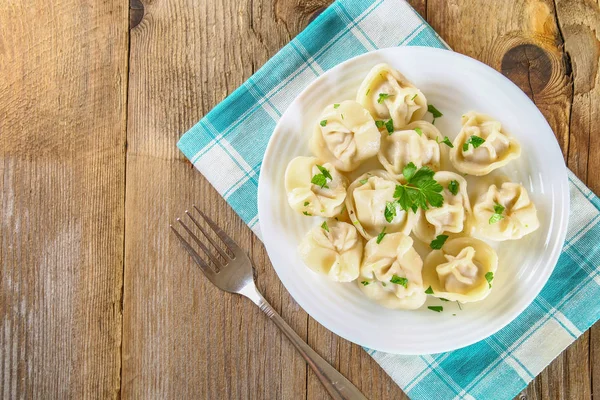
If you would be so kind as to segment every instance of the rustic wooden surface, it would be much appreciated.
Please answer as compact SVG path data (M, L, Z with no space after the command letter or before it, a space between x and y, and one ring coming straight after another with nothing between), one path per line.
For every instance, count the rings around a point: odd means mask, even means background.
M325 0L132 0L129 11L124 0L87 1L66 0L22 2L9 0L0 3L0 318L0 396L4 398L94 398L327 399L325 391L281 333L249 301L220 292L204 279L168 231L168 223L194 203L209 211L250 252L258 271L258 288L303 338L372 399L407 398L363 350L323 329L294 302L274 274L263 247L202 176L194 170L174 146L180 135L259 68L331 1ZM554 129L569 167L596 192L600 194L600 111L599 58L600 6L593 0L414 0L410 2L455 50L478 59L505 73L535 101ZM600 327L599 323L568 348L519 397L534 399L588 399L600 390Z

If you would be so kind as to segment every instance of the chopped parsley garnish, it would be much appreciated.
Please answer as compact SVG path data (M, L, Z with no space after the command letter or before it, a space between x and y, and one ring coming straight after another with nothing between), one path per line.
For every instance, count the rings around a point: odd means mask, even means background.
M377 127L377 128L381 128L385 125L385 121L381 120L376 120L375 123Z
M421 208L425 210L429 209L429 206L436 207L440 207L443 203L443 197L441 194L443 187L433 179L434 172L426 166L424 166L417 170L415 164L411 162L403 168L403 174L408 183L395 186L394 197L401 208L405 211L412 210L416 213L417 209Z
M302 213L307 216L310 216L313 215L305 211Z
M342 114L340 114L343 121L344 118L344 115Z
M335 108L333 109L337 109L340 105L341 104L337 103L336 104L335 103L333 107Z
M385 232L386 228L387 227L384 227L380 234L377 236L376 243L379 244L380 244L386 234Z
M422 136L423 134L423 133L421 128L418 127L414 129L419 136Z
M386 93L379 93L379 97L377 101L380 104L382 104L385 99L389 98L390 95Z
M327 232L329 232L329 228L326 221L325 220L321 226L321 228Z
M381 282L382 286L386 287L388 285L384 282Z
M367 183L368 181L368 177L367 179L363 179L358 182L361 183L363 185Z
M494 278L494 273L490 271L485 274L485 278L488 283L490 289L492 287L491 283Z
M384 212L384 216L387 222L390 224L396 215L396 202L392 202L386 201L386 206Z
M327 183L327 179L331 180L333 179L330 173L327 169L322 166L318 165L316 165L319 170L322 173L318 174L317 174L312 177L311 182L312 183L321 187L322 188L329 188L326 183Z
M445 136L441 143L443 143L450 147L451 148L453 148L454 147L450 140L447 136Z
M320 125L323 127L325 127L327 123L327 120L322 120L321 122L320 120Z
M370 92L370 88L366 91L366 95L368 95Z
M443 298L438 298L442 301L447 302L450 300Z
M448 235L439 235L430 243L430 247L435 250L440 249L441 249L444 244L448 238Z
M361 281L360 283L364 286L366 286L370 284L370 282L368 281Z
M304 201L304 206L308 206L310 204L307 200L305 203Z
M495 203L494 208L494 214L490 217L489 222L489 224L493 224L498 222L505 217L502 215L505 209L505 207L497 203Z
M459 183L455 180L451 180L448 185L448 189L453 195L457 195L457 194L459 190Z
M443 307L441 306L428 306L428 309L436 312L441 312L443 311Z
M393 132L394 131L393 120L390 118L385 124L386 130L387 130L389 135L391 135Z
M414 102L414 100L418 95L419 94L414 94L414 96L410 99L413 100Z
M473 148L477 148L481 146L485 141L485 139L475 135L471 135L463 145L462 150L464 151L468 151L469 145L469 144L473 144Z
M392 283L401 285L407 288L408 283L408 279L404 277L400 277L395 274L394 274L390 281Z
M430 104L428 104L428 112L430 112L433 116L434 118L438 118L443 116L443 115L434 105Z
M426 294L434 294L434 292L431 286L429 286L425 291Z

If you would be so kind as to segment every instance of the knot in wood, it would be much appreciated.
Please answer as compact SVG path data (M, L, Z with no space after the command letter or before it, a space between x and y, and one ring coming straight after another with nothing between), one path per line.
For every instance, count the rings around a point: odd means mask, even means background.
M520 87L530 98L541 92L548 84L552 76L553 63L551 58L543 48L531 43L523 43L511 48L504 55L501 62L501 72Z

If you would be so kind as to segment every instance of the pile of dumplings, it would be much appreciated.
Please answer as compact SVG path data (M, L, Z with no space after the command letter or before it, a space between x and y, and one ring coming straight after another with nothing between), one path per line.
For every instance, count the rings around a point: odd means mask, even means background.
M438 117L443 115L428 103L426 97L398 71L386 64L379 64L372 68L358 89L356 101L344 101L325 107L310 139L311 156L295 157L288 166L284 177L289 205L304 217L325 217L309 231L299 245L299 252L305 264L314 271L336 282L356 282L363 294L387 308L413 310L423 306L428 295L462 303L481 301L491 292L498 263L496 251L483 240L500 241L519 239L539 228L536 208L523 185L505 180L500 184L491 184L470 202L465 175L484 176L518 158L521 152L520 144L505 132L499 122L488 116L471 111L462 116L462 128L452 142L431 123L423 120L428 110ZM407 172L428 175L430 187L437 187L437 204L402 206L397 190L400 186L412 184ZM381 167L360 175L351 183L347 177L367 161L376 159ZM415 240L423 242L431 250L423 260L414 248ZM449 163L459 173L440 169ZM420 189L409 188L414 194Z

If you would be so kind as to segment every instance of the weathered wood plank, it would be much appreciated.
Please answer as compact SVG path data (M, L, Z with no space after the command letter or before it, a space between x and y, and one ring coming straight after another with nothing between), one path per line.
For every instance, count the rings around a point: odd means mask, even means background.
M0 398L118 398L120 384L121 304L123 259L125 134L127 67L127 9L120 0L89 3L72 0L37 2L3 1L0 6L0 279Z

